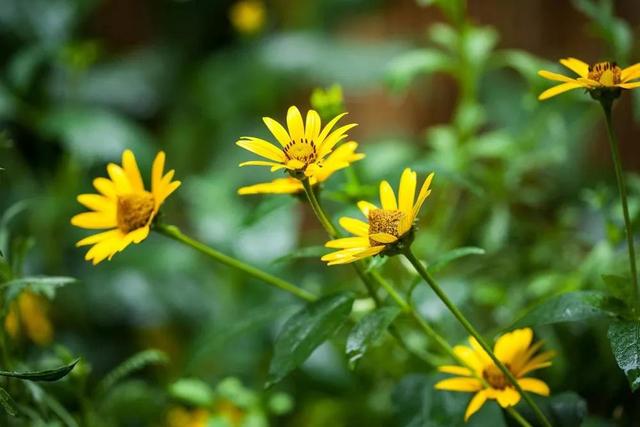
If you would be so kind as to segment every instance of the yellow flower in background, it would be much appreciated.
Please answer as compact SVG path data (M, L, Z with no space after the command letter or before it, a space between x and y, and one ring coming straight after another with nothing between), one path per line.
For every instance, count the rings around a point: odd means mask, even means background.
M640 78L640 63L622 69L614 62L600 62L593 65L589 65L579 59L573 58L560 59L560 63L577 74L578 78L573 78L560 74L544 70L538 72L539 75L549 80L562 82L562 83L547 90L539 95L539 100L544 100L573 89L582 88L589 90L604 89L632 89L640 87L640 82L634 81Z
M352 163L365 157L364 153L355 153L358 145L355 141L350 141L340 146L327 157L322 166L316 170L316 173L309 178L311 186L324 182L337 171L346 168ZM267 183L262 183L240 188L237 193L241 195L258 194L294 194L304 191L302 183L297 179L290 177L279 178Z
M166 427L205 427L208 425L209 417L209 412L204 409L195 409L191 410L181 407L173 407L168 412L166 416Z
M265 7L263 1L253 0L241 0L232 5L229 14L230 20L233 26L239 33L247 35L252 35L260 32L263 28L265 23L266 13Z
M434 385L436 389L443 390L475 393L466 410L465 421L482 407L487 399L496 400L501 407L506 408L516 405L520 401L521 396L474 338L469 337L470 347L458 345L454 347L454 352L468 367L453 365L445 365L438 368L440 372L456 375L456 377L443 380ZM545 396L550 394L549 386L541 380L524 376L532 371L550 366L554 354L551 350L535 355L543 344L542 340L532 345L533 331L529 328L524 328L507 333L498 338L494 347L494 352L497 358L507 366L523 390ZM484 379L486 385L479 379Z
M341 249L323 256L321 259L331 265L350 263L361 259L379 254L395 245L405 237L409 235L415 220L425 200L430 193L430 185L434 175L432 172L425 180L416 199L417 173L406 167L401 176L397 200L391 185L386 181L382 181L380 185L380 201L382 208L365 201L358 202L358 206L363 215L367 218L367 222L347 217L342 217L339 222L342 227L356 236L332 240L326 243L325 247Z
M258 165L271 167L272 172L283 169L287 169L297 177L302 176L310 177L317 173L323 161L333 150L336 145L348 136L346 132L357 125L350 124L340 127L332 132L333 127L346 113L341 114L332 119L325 127L321 129L321 120L317 112L313 110L309 110L306 116L306 122L303 122L302 116L296 106L291 106L287 114L287 130L278 122L268 117L262 119L282 148L279 148L267 141L256 137L243 137L235 144L265 158L269 161L249 161L241 163L240 166Z
M92 182L99 194L82 194L77 197L78 201L92 211L75 215L70 222L77 227L88 229L110 229L93 235L79 241L76 246L93 245L86 254L85 259L92 261L94 265L125 249L131 243L139 243L148 237L151 223L165 199L181 185L180 181L173 181L174 169L164 175L165 153L159 151L153 163L151 177L151 192L146 191L134 154L129 150L125 150L122 156L122 166L112 163L107 166L108 178L97 178Z
M48 301L42 296L29 291L23 291L19 295L12 303L6 316L4 325L7 332L13 339L17 339L23 334L29 339L38 345L44 346L52 342L54 331L53 326L48 317Z

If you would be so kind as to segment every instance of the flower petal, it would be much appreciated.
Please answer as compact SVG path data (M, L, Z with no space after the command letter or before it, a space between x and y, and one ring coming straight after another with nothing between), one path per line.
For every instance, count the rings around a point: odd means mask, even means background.
M582 61L575 58L569 57L560 60L559 62L563 65L569 69L573 71L581 77L587 77L589 72L589 65Z
M318 156L321 158L323 158L330 153L336 144L347 137L346 132L358 125L356 124L348 124L337 129L324 139L318 150L319 151Z
M95 211L104 212L108 212L116 209L116 206L113 200L101 195L95 194L82 194L77 196L77 201L89 209Z
M418 195L416 202L413 208L413 218L417 217L418 214L424 202L429 195L431 191L430 190L430 186L432 181L434 177L434 172L428 175L423 184Z
M77 247L96 244L104 240L109 239L115 237L124 237L124 234L120 230L116 228L89 236L77 242L76 245Z
M539 95L538 100L545 100L570 90L576 89L584 86L584 84L579 82L569 82L558 85L546 90Z
M335 117L329 122L327 123L318 136L316 143L316 147L321 147L324 141L324 140L331 131L337 122L348 113L343 113Z
M509 386L501 390L494 390L495 399L497 400L501 407L506 408L516 405L520 400L520 395L513 387Z
M475 394L473 398L470 401L466 409L464 417L465 422L475 413L483 406L487 399L487 395L484 390Z
M305 138L309 141L316 141L317 138L320 132L321 126L321 120L319 114L314 110L309 110L306 117L305 132Z
M366 248L370 247L370 243L368 238L364 237L348 237L344 238L336 239L329 241L325 244L325 247L332 248Z
M153 162L152 169L152 192L158 187L161 181L163 174L165 162L165 152L161 151L157 153L157 154Z
M289 177L285 178L279 178L269 182L256 184L249 186L241 187L238 191L238 195L263 194L290 194L299 192L303 190L303 186L299 180Z
M549 396L550 390L547 384L541 380L534 378L522 378L517 381L524 391L528 391L534 393L544 396Z
M472 376L472 374L471 370L465 367L454 365L443 365L438 367L438 371L440 372L463 376Z
M383 209L388 210L397 210L398 206L394 192L390 184L384 179L380 184L379 193L380 191L380 202Z
M456 378L451 378L442 380L435 384L435 388L439 390L457 391L464 392L471 392L480 390L483 388L481 383L478 379L474 378L454 377Z
M347 217L343 217L339 219L339 224L347 231L357 236L364 237L368 237L369 229L369 225L366 223L357 219Z
M99 212L88 212L77 214L71 218L71 224L78 227L88 229L99 229L116 227L117 223L115 210L109 213Z
M512 366L515 355L516 356L525 354L531 343L533 336L533 331L529 328L523 328L506 333L499 337L495 344L494 353L499 360Z
M106 178L100 177L93 180L93 184L97 191L102 194L106 197L110 199L117 199L117 193L115 185L112 181Z
M621 80L624 84L625 83L638 78L640 77L640 63L636 63L636 64L629 66L622 70L621 75Z
M279 123L273 119L268 117L263 117L263 121L267 127L277 140L283 147L287 145L292 139L286 129Z
M629 83L623 83L616 85L618 86L625 89L633 89L639 87L640 87L640 82L631 82Z
M291 139L295 141L300 141L305 138L305 133L304 126L301 114L297 107L292 106L288 109L287 116L287 125Z
M133 188L126 173L120 166L113 163L107 164L107 171L111 179L115 186L116 190L119 194L127 194L132 192Z
M398 239L397 237L391 234L387 233L374 233L376 234L372 234L368 237L376 242L386 244L392 243L397 241Z
M128 149L123 152L122 159L122 167L126 174L131 185L135 191L144 191L144 186L142 178L134 155L131 150Z
M286 158L284 152L267 141L258 138L248 137L244 137L244 139L238 140L235 144L245 149L275 162L283 162Z
M576 80L573 78L568 77L561 74L551 72L544 70L540 70L539 72L538 70L538 75L547 79L555 81L568 82L572 82Z
M368 218L370 210L374 210L379 208L375 205L369 202L365 201L359 201L357 204L358 207L363 214L364 216Z

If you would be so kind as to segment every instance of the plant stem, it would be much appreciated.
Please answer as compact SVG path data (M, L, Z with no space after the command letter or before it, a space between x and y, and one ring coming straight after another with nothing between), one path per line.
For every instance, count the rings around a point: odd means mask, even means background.
M526 427L532 427L530 423L520 414L515 409L514 407L510 407L506 408L507 411L521 426Z
M424 280L428 283L431 288L457 319L467 331L470 335L474 337L496 365L513 385L518 392L535 412L537 416L544 426L551 427L550 423L537 405L532 399L522 388L509 369L497 358L492 350L484 339L462 313L435 281L422 264L415 256L409 247L404 252L405 256Z
M633 305L636 315L640 315L640 290L637 275L636 261L634 243L634 239L628 206L626 186L622 170L622 165L620 157L618 140L613 128L612 117L612 101L607 101L603 100L601 103L605 116L608 134L608 138L617 181L618 188L622 206L625 228L631 274L634 288L633 292Z
M316 296L304 290L297 287L293 284L245 263L239 260L222 253L208 246L185 235L176 226L161 224L156 224L154 230L164 235L188 246L208 256L216 261L243 272L281 290L288 292L306 301L311 302L317 300Z
M308 200L316 216L332 239L338 237L338 233L336 229L326 215L323 210L320 204L310 183L308 178L304 178L306 179L301 180Z

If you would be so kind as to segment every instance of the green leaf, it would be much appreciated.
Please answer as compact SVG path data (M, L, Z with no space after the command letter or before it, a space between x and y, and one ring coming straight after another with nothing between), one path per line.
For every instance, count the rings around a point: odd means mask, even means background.
M481 248L477 247L461 247L449 251L440 256L432 263L428 267L429 272L433 272L434 273L441 270L448 264L453 261L466 256L471 255L485 255L485 250Z
M175 398L195 406L205 407L210 405L213 401L214 397L214 393L208 384L198 379L192 378L183 378L172 384L169 388L170 395Z
M303 363L319 345L332 336L346 321L351 311L354 300L353 294L349 292L344 292L325 297L306 306L287 320L277 338L275 343L274 354L269 367L269 374L266 386L268 387L278 382L293 370Z
M634 290L634 286L630 279L626 277L615 275L603 274L605 275L600 276L605 283L610 294L615 297L623 301L631 301L633 297Z
M71 372L80 359L78 358L68 364L57 368L52 369L36 371L18 372L0 371L0 376L9 377L33 381L42 381L51 382L56 381L64 377Z
M6 289L5 308L24 290L28 290L37 294L42 295L51 300L55 297L55 293L58 288L77 282L75 278L60 276L61 277L52 276L37 276L33 277L27 277L11 280L3 284L0 289Z
M16 404L12 398L9 394L4 388L0 387L0 404L7 413L12 416L16 416L17 414Z
M619 367L621 368L627 377L631 388L635 392L640 386L640 322L636 321L631 322L627 321L618 321L610 324L608 331L608 336L612 350Z
M453 63L450 57L441 51L434 49L416 49L403 54L392 61L386 73L386 81L391 88L398 91L406 89L413 80L419 76L448 70L452 68Z
M587 406L585 401L578 394L571 392L563 392L565 393L555 394L550 397L545 397L533 396L534 400L554 427L570 427L581 426L583 421L587 414ZM537 417L528 405L521 403L517 408L523 417L534 425L537 425Z
M535 306L514 323L513 327L531 326L535 326L565 322L581 321L598 318L609 317L614 317L626 312L626 308L623 302L598 291L575 291L558 295L547 300Z
M97 388L99 394L104 394L116 384L133 373L142 369L150 365L164 364L168 363L168 356L162 351L154 349L148 349L135 354L120 364L102 379Z
M366 315L358 322L349 335L346 346L346 353L349 358L349 364L352 370L360 358L362 358L369 348L377 343L391 324L401 311L398 307L382 307Z

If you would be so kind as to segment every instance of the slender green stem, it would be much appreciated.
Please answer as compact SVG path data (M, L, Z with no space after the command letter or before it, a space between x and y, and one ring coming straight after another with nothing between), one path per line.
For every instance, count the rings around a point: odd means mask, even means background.
M393 286L376 271L371 271L369 274L379 285L385 289L385 290L399 307L405 312L410 312L414 310L403 297L397 292Z
M618 140L613 128L612 117L612 102L603 100L601 103L605 116L612 158L614 166L623 213L626 235L630 269L634 288L633 293L633 306L637 316L640 314L640 290L638 282L634 243L634 239L628 206L626 186L622 170L622 165L620 157Z
M308 179L301 180L308 200L316 216L332 239L338 237L338 233L336 229L326 215L323 210Z
M495 355L493 351L485 340L440 287L431 276L423 265L415 256L409 247L404 253L405 256L424 280L427 282L432 289L467 331L474 337L496 365L508 379L533 410L544 426L551 427L550 423L537 405L532 399L522 388L511 372Z
M164 235L188 246L208 256L216 261L243 272L281 290L288 292L304 300L311 302L317 300L316 296L304 290L297 287L293 284L263 271L234 258L220 252L208 246L185 235L175 226L160 224L156 224L154 230Z
M520 414L512 407L509 407L505 409L507 410L507 411L521 426L526 427L532 427L530 423Z

